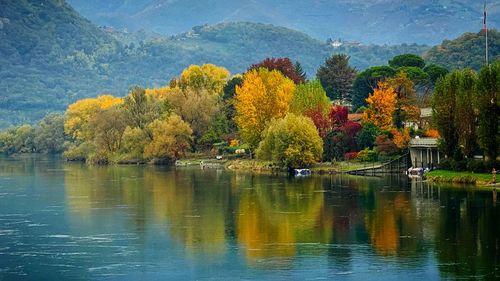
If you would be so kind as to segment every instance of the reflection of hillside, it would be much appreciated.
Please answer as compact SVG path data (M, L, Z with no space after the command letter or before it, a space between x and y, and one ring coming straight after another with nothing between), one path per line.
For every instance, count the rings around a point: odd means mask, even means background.
M247 258L251 261L261 258L272 257L291 257L295 255L298 243L317 242L327 243L331 240L332 222L332 216L324 213L324 193L314 191L322 189L320 178L312 178L295 181L285 179L269 184L269 179L265 181L255 180L251 189L243 189L240 194L241 198L238 208L237 227L237 233L238 241L244 245Z

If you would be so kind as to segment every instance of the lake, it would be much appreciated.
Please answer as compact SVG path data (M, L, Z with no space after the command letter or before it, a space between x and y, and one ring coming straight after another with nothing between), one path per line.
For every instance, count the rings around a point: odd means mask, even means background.
M405 176L381 178L339 175L296 178L187 167L122 166L94 167L41 157L4 158L0 158L0 280L302 280L453 280L457 279L498 280L500 276L500 203L494 204L491 191L480 191L473 187L454 188L408 180Z

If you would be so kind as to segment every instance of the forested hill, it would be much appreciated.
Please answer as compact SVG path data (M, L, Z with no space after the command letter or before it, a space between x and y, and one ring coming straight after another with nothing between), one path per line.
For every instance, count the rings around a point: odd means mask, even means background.
M459 37L453 40L445 40L439 45L435 46L428 51L424 56L427 61L445 66L451 69L458 68L464 68L469 67L478 70L485 64L485 35L483 31L476 33L465 33ZM500 58L500 32L493 29L488 29L488 47L490 62Z
M99 28L81 16L63 0L22 0L18 1L0 0L0 93L0 128L15 124L32 122L41 119L47 112L64 110L68 104L85 97L92 97L107 92L117 96L124 96L131 85L151 87L164 85L190 64L211 63L226 67L232 74L244 71L251 65L267 57L288 57L294 61L299 61L310 77L314 76L318 67L331 53L346 53L351 56L351 64L359 70L372 66L386 64L388 60L398 54L409 53L421 54L428 50L427 46L412 44L389 46L365 45L348 42L337 48L297 31L272 25L243 22L198 26L187 32L171 37L162 37L144 33L129 33L117 31L111 28Z
M105 65L105 56L98 56L101 61L95 61L94 54L98 54L104 50L113 50L118 48L119 44L114 38L108 35L89 21L82 17L63 0L22 0L18 1L0 0L0 93L0 126L5 126L12 122L28 122L42 117L47 112L53 110L63 110L69 102L85 95L89 95L97 88L104 85L111 86L106 76L102 74L102 69Z
M268 23L301 31L323 40L330 38L339 38L377 44L395 44L413 42L436 44L446 38L452 39L467 31L476 31L483 27L483 1L471 0L424 0L412 1L390 0L286 0L233 0L229 1L221 0L114 0L110 1L96 0L67 0L82 14L98 24L131 30L143 29L170 35L180 33L197 25L236 21L248 21ZM487 0L489 27L500 28L500 0Z
M2 94L0 101L0 127L35 121L51 111L63 111L68 104L84 97L96 96L106 91L118 96L125 95L131 85L141 85L147 87L163 85L191 64L213 63L224 66L234 73L243 71L250 65L268 57L287 57L300 61L309 75L314 75L315 71L328 55L335 51L332 47L297 31L270 25L250 23L229 23L212 26L202 26L174 37L157 38L113 31L109 29L101 29L82 17L63 0L24 0L20 1L0 0L0 90ZM354 65L360 69L385 62L394 55L407 52L421 52L427 48L415 45L399 46L372 46L352 49Z

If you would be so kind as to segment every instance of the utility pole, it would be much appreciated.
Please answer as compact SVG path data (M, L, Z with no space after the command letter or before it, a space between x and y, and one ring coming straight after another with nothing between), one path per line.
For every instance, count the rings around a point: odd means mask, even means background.
M488 50L488 38L487 21L486 5L486 1L484 1L484 23L485 41L485 53L486 65L489 65Z

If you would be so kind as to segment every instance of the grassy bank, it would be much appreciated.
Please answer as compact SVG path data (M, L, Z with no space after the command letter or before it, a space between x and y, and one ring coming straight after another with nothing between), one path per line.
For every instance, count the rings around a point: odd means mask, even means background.
M434 171L428 172L425 176L427 180L434 182L441 182L462 183L466 184L487 185L492 184L492 175L488 173L482 173L462 172L443 170L436 170Z
M257 172L273 173L280 172L287 172L287 169L284 167L280 167L274 164L270 161L265 161L253 159L237 159L235 160L228 160L225 165L226 168L230 170L237 170ZM342 173L358 169L366 168L371 167L375 167L381 165L381 163L368 163L353 161L341 161L339 162L325 162L314 164L310 169L313 174L329 174Z
M337 162L324 162L315 164L311 169L312 173L321 174L346 173L345 172L361 169L376 167L380 166L383 163L379 162L372 162L346 161L339 161Z

